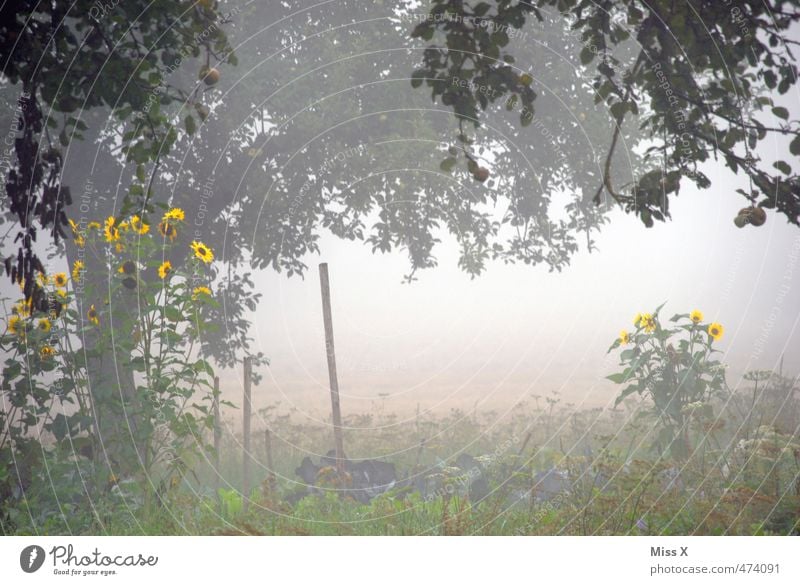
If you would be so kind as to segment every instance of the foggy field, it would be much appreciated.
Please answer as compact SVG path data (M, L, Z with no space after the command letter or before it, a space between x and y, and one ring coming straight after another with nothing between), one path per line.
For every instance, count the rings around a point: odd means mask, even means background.
M1 535L800 535L800 106L800 1L621 0L155 0L40 2L0 2L0 512ZM35 546L20 570L33 572Z
M295 473L304 456L317 463L330 447L330 422L308 423L302 415L271 406L254 417L270 427L269 440L258 423L252 428L250 497L247 510L242 495L242 434L235 412L223 418L219 467L211 452L180 482L150 486L159 494L151 512L144 515L145 495L135 480L107 476L102 496L91 511L83 507L80 482L50 486L44 476L34 481L27 495L31 520L19 513L11 517L20 533L75 534L256 534L384 535L549 534L582 535L625 534L661 535L680 534L716 535L793 534L798 531L798 499L800 495L800 447L796 430L800 421L800 403L796 381L760 372L726 401L714 404L714 416L698 412L686 423L692 454L680 460L652 452L657 436L642 402L631 398L614 410L567 408L557 394L534 396L506 412L453 410L446 415L388 414L383 406L343 419L348 458L355 463L378 459L393 464L397 475L390 481L373 479L367 494L350 473L341 482L333 465L321 463L313 486ZM34 512L56 494L60 508L43 517ZM50 461L51 472L69 464L57 457Z

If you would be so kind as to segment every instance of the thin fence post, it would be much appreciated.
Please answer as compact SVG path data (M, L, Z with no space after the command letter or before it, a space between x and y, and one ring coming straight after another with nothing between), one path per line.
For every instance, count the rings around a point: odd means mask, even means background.
M268 483L271 489L275 488L276 478L274 470L271 436L270 430L267 426L265 430L265 446L267 462L268 478Z
M243 410L243 485L242 489L243 493L243 511L247 512L249 503L250 493L250 468L251 446L251 396L252 364L251 357L244 357L244 387Z
M330 289L327 263L321 263L319 267L326 346L332 408L332 414L336 455L337 470L340 477L344 477L344 455L341 416L338 384L335 355L331 306Z
M213 430L214 458L214 467L215 475L214 479L215 491L215 496L219 494L221 472L220 471L221 426L220 420L219 387L219 377L215 377L214 382L213 399L212 399L214 423Z

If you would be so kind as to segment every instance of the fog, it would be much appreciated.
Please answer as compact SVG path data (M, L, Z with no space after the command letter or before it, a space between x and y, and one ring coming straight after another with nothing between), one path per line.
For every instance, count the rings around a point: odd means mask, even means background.
M256 282L265 295L256 315L255 343L272 361L254 395L257 407L280 402L314 419L329 416L328 382L317 262L329 262L337 362L344 413L358 412L381 405L394 412L459 408L506 409L523 400L558 392L563 403L574 403L576 407L612 406L618 387L603 378L616 370L615 356L605 353L622 328L631 329L635 312L652 310L664 301L663 317L700 308L708 321L722 322L726 333L718 345L722 361L729 364L728 383L736 389L744 372L754 369L778 369L782 357L784 374L800 372L800 267L800 232L773 215L763 227L739 229L731 222L742 202L730 194L737 186L726 173L712 173L713 187L707 191L685 190L673 201L673 221L647 229L636 218L617 211L598 237L596 252L579 252L562 274L545 268L493 263L482 276L472 280L458 269L456 247L444 237L437 268L419 273L419 280L409 285L400 282L408 267L404 253L373 254L366 245L326 237L321 244L322 254L305 259L311 268L304 280L273 273L261 273ZM224 378L223 387L231 399L240 399L240 370Z

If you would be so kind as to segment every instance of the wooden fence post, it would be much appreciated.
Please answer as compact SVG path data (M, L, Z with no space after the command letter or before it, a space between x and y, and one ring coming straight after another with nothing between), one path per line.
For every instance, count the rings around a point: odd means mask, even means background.
M221 436L219 388L219 377L215 377L214 382L213 401L212 399L214 421L213 432L214 452L215 490L215 494L218 498L220 483L220 458Z
M344 455L341 416L338 384L335 355L329 280L327 263L320 263L319 268L323 311L323 315L326 343L326 348L332 407L332 414L336 455L337 470L340 477L344 478Z
M267 462L268 482L270 489L274 489L276 486L276 477L274 469L270 428L269 430L268 426L265 430L265 446Z
M251 409L252 405L251 400L252 360L249 356L244 358L244 387L243 410L243 485L242 489L243 493L243 511L247 513L250 495L250 468L251 446Z

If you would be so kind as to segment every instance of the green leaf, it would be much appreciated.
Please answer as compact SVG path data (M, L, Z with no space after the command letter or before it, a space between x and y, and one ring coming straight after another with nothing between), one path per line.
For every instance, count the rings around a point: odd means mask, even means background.
M658 317L660 311L665 305L667 301L664 301L654 310L653 315L656 317Z
M214 374L213 368L211 366L206 360L200 359L195 362L194 367L195 371L199 373L199 372L203 372L209 375L209 376L213 376Z
M791 142L789 147L791 155L800 155L800 136L796 136Z
M622 403L628 396L639 390L638 384L632 384L622 390L622 391L615 401L615 407Z
M57 441L63 440L69 433L69 422L66 416L60 413L53 418L53 421L50 429Z
M440 163L440 169L445 172L451 172L457 161L454 157L449 157L445 159Z
M622 383L628 379L628 375L629 373L627 369L623 372L617 373L606 376L606 380L607 379L617 384Z
M781 106L772 108L772 112L775 116L784 120L788 120L789 116L789 112L787 108Z
M483 16L489 11L490 7L489 3L484 2L480 2L474 7L473 11L476 16Z
M165 316L168 320L176 322L181 321L182 317L180 310L172 306L164 306L164 312Z
M184 123L187 134L192 135L196 132L196 124L194 119L191 115L187 115L184 120Z
M789 175L791 174L791 168L789 164L784 161L779 160L773 163L773 166L784 174Z
M10 381L17 377L21 372L22 368L20 362L13 362L9 360L5 363L10 364L4 369L3 376L4 380Z

